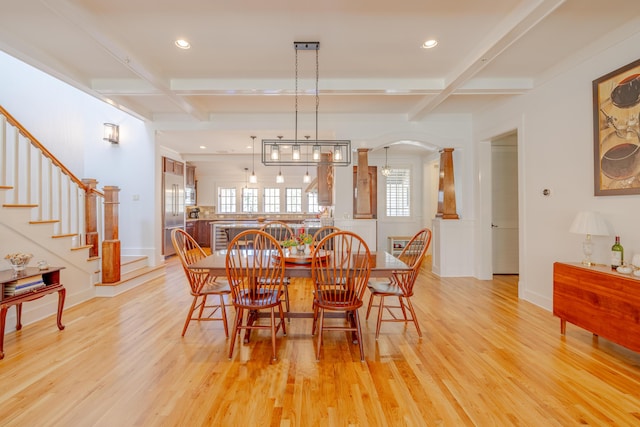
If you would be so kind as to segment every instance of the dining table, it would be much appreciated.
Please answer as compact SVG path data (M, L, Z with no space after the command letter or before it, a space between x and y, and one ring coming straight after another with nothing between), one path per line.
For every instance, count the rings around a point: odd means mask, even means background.
M391 276L394 271L407 271L411 269L403 262L386 251L370 253L371 265L370 278L382 278ZM285 254L285 277L311 278L312 274L311 267L311 254L298 255L292 251ZM226 276L226 269L225 265L227 250L223 249L214 252L210 255L190 265L189 268L199 270L208 270L210 275L216 277ZM247 253L251 253L251 249L246 249Z
M370 253L370 277L375 278L381 278L390 277L394 271L407 271L411 269L408 265L403 262L386 251ZM298 254L294 251L287 249L284 251L285 263L284 277L307 278L312 278L311 259L311 253ZM215 251L210 255L188 266L188 268L198 270L208 270L211 277L226 277L226 261L227 249ZM313 311L297 312L292 311L284 313L287 318L313 318ZM252 313L249 321L253 322L256 318L266 316L266 313ZM327 313L326 317L338 317L340 313ZM249 331L246 331L244 339L245 343L249 341ZM242 249L247 252L247 256L251 256L252 249ZM354 343L358 343L354 333ZM326 254L322 256L331 256L331 254Z

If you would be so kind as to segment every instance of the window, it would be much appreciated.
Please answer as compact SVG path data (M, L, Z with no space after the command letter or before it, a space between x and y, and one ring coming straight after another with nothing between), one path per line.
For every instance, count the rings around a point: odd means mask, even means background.
M302 212L302 188L286 188L286 212L291 213L298 213Z
M219 188L219 200L218 207L220 213L232 213L236 212L236 188Z
M308 212L311 213L318 213L320 212L318 202L318 194L315 192L306 193L308 194Z
M258 188L243 188L242 195L242 212L251 213L258 212Z
M265 213L276 213L280 212L280 188L264 188L264 209Z
M386 217L406 217L410 216L410 169L391 169L389 176L386 179Z

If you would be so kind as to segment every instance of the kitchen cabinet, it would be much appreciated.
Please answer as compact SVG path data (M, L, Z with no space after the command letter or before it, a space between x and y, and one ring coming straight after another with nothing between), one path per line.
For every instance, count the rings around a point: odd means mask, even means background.
M196 186L195 173L195 166L186 165L185 184L185 205L190 206L195 206L197 202Z
M181 162L165 157L163 157L163 171L170 174L177 175L184 175L184 164Z
M211 229L209 220L200 220L194 221L196 224L196 229L195 233L196 235L195 239L201 247L211 247L211 237L210 233Z
M198 221L186 221L185 226L185 231L192 237L197 240L196 237L196 222Z

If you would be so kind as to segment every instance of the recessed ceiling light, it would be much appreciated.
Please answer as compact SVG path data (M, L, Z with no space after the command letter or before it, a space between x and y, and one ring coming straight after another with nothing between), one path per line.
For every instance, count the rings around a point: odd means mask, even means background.
M438 41L434 39L430 39L430 40L425 41L422 46L422 48L429 49L435 47L438 43Z
M175 41L175 45L179 48L184 49L189 49L191 46L189 42L183 39L179 39Z
M202 145L198 148L202 149L206 149L207 147L203 145Z

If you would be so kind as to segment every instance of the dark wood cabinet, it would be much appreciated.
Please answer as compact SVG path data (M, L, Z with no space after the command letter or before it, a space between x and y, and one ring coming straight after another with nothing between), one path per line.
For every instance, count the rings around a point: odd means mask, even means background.
M637 352L640 352L640 279L634 276L621 274L611 270L608 266L586 266L578 264L555 263L553 274L553 314L561 319L561 333L566 334L566 321L571 323Z
M210 224L210 220L198 220L196 227L197 228L196 235L196 240L201 247L211 247Z
M185 225L185 229L186 233L190 235L192 237L197 240L196 237L196 222L199 222L197 221L186 221Z

